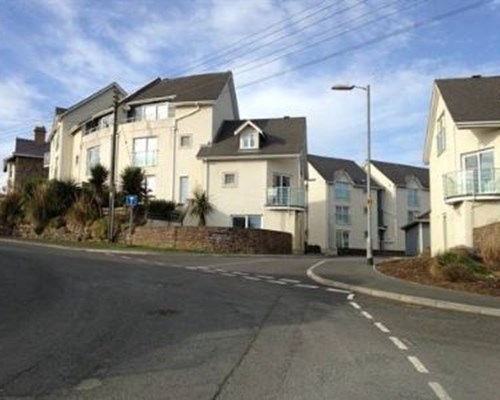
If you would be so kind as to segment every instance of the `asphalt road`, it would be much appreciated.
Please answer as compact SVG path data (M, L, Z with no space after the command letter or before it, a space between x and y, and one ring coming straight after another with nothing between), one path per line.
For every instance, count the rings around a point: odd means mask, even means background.
M500 399L500 319L420 308L359 296L349 300L347 293L331 292L306 279L305 270L319 260L305 257L223 257L172 253L152 256L90 253L0 242L0 398L73 399L428 399Z

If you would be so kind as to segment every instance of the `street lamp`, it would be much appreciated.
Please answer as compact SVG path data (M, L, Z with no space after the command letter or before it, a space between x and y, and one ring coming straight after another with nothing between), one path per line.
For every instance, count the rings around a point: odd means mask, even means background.
M340 84L331 87L332 90L339 91L350 91L356 89L364 90L367 95L367 156L366 179L366 192L367 220L366 254L366 257L368 265L373 265L373 258L371 234L371 208L372 204L371 191L371 118L371 109L370 86L371 85L363 86Z

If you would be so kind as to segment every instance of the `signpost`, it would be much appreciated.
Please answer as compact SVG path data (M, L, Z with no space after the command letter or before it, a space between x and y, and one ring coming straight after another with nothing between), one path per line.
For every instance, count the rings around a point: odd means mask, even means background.
M137 195L127 195L125 198L125 204L129 209L129 225L128 244L131 245L132 243L133 220L133 212L134 208L138 205L138 199Z

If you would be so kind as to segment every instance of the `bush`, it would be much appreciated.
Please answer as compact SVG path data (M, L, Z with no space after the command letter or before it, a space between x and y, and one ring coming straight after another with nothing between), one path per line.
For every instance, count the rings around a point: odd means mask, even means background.
M464 282L488 279L489 277L489 271L485 266L469 255L465 255L470 253L470 249L465 250L461 248L451 250L436 257L436 262L431 267L431 272L435 275L441 274L443 278L452 282Z
M451 282L468 282L475 281L476 276L473 271L463 264L455 263L451 263L441 267L442 274L445 279Z
M148 216L153 219L171 220L173 212L175 209L176 205L174 202L165 200L151 200L149 203L148 212Z
M494 269L500 269L500 241L492 235L490 236L484 237L481 241L479 245L479 253L484 262L490 267Z
M19 191L15 191L7 194L0 204L0 224L10 229L14 228L22 219L24 215L23 210L23 200L22 195Z
M107 218L96 219L90 226L90 231L92 238L102 240L106 240L108 237L108 222L109 222Z
M97 216L97 211L88 197L83 193L78 196L78 197L70 209L68 213L68 217L70 221L81 228L82 232L84 231L88 223L94 220Z
M29 204L30 216L34 231L37 235L41 234L45 228L50 218L51 211L54 206L55 199L51 198L48 184L43 183L35 187L30 199Z

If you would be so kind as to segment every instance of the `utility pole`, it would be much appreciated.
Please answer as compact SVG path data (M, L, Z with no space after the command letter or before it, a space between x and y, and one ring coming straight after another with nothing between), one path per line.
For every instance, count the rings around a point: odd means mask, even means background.
M110 178L109 206L109 214L108 239L110 242L114 242L115 222L115 208L116 186L116 179L115 175L116 167L116 145L118 129L118 111L119 95L116 88L113 95L113 128L111 148Z

